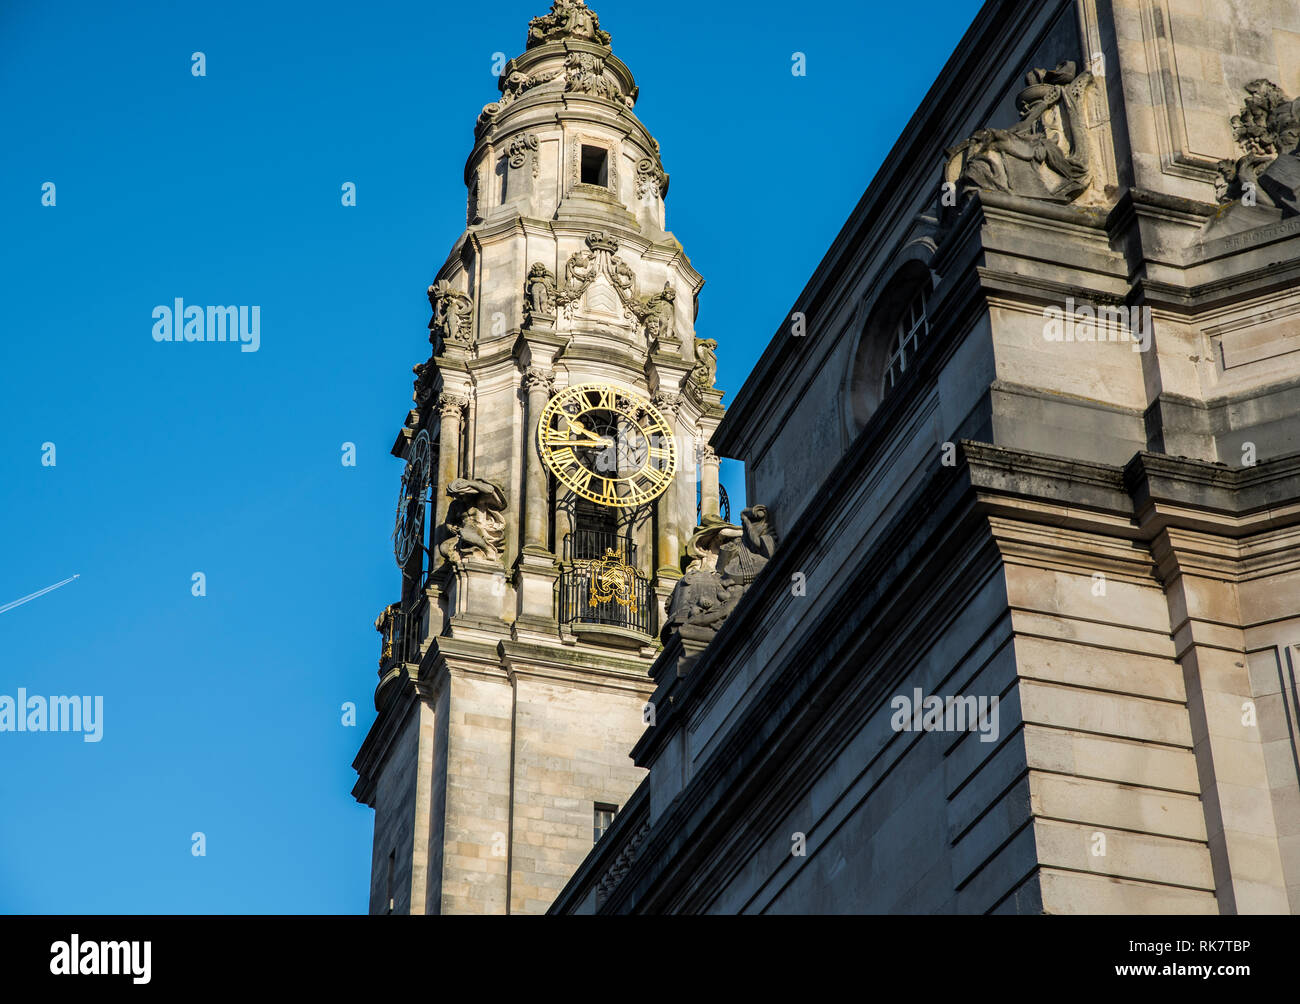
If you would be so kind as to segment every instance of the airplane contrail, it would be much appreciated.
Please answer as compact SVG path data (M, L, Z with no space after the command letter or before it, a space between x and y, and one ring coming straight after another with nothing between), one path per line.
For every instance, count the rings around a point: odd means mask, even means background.
M0 613L3 613L52 591L62 586L79 578L79 573L67 579L16 600L0 606Z

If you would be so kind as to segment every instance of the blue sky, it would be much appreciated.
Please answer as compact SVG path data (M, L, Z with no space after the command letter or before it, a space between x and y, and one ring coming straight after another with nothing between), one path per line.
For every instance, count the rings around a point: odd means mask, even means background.
M12 2L0 10L0 278L6 322L0 338L0 605L78 573L77 581L0 615L0 693L103 695L103 740L91 744L72 734L0 733L0 912L365 912L372 812L351 800L352 760L372 719L378 639L370 622L400 586L389 538L402 465L387 452L410 404L411 366L428 355L426 287L464 226L463 168L477 111L496 96L492 54L522 52L528 18L546 11L550 0L495 4L229 2L219 4ZM719 340L719 384L731 400L979 6L974 0L935 0L924 7L829 0L803 8L776 2L592 2L642 89L636 112L658 139L671 176L668 223L705 279L697 332ZM180 297L190 304L260 304L261 347L155 344L151 311ZM744 473L725 461L724 484L740 499ZM357 207L341 206L340 186L356 183ZM792 52L806 53L807 76L790 74ZM190 75L193 51L205 53L207 76ZM357 704L357 726L341 725L343 702ZM356 443L357 466L341 465L342 443ZM191 855L193 832L205 833L207 856ZM43 183L55 183L56 206L41 206ZM206 597L191 595L193 573L206 575ZM55 467L41 465L45 442L55 444Z

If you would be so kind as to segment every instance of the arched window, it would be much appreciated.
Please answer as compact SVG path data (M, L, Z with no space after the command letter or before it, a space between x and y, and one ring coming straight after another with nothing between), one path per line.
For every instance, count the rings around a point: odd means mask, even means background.
M898 266L868 305L868 316L856 344L849 372L846 420L850 438L863 428L884 400L901 384L923 348L929 329L927 310L933 283L926 259L918 253Z
M929 293L928 285L923 285L910 300L894 326L881 380L881 399L885 398L902 378L908 367L918 353L921 342L928 333L928 319L926 311Z

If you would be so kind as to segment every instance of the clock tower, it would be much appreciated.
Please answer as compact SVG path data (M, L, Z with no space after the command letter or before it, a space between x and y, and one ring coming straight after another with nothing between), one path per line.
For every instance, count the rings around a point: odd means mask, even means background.
M375 622L382 635L376 720L357 755L355 797L375 809L370 902L371 913L542 913L642 778L627 754L652 718L650 669L668 597L681 574L687 543L701 517L721 515L717 456L706 446L723 415L712 339L697 338L695 318L702 280L665 224L668 183L658 144L634 113L638 89L594 12L579 0L559 0L529 23L525 50L503 68L497 98L479 113L466 166L467 226L428 288L430 356L415 366L413 402L391 452L404 463L393 538L402 592Z

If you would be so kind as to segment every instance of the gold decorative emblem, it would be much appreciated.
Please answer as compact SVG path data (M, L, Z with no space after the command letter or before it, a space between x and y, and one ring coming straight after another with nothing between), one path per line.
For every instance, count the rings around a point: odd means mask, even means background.
M556 394L547 404L538 423L538 447L545 464L563 485L586 500L612 508L629 509L651 501L664 492L675 473L676 455L671 428L658 410L648 401L631 392L603 384L591 383L572 386Z
M626 563L616 549L607 548L602 558L589 560L588 567L590 579L589 588L589 606L593 607L612 600L625 608L632 603L635 574L634 569Z

